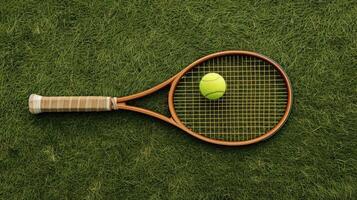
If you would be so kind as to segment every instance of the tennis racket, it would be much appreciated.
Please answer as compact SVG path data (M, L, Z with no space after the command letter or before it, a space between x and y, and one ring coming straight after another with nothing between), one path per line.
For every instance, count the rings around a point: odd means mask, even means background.
M198 139L215 144L233 146L246 145L258 142L268 138L277 132L287 120L292 104L292 91L290 81L280 65L274 61L260 54L246 51L224 51L205 56L195 61L173 77L158 85L145 91L125 97L79 96L48 97L32 94L29 99L29 109L31 113L36 114L43 112L86 112L120 110L129 110L145 114L162 120L179 128ZM168 95L168 106L171 116L166 116L150 110L130 105L126 102L146 96L168 86L170 87ZM225 80L228 85L224 96L217 100L210 100L201 95L199 88L199 82L204 75L211 72L219 73Z

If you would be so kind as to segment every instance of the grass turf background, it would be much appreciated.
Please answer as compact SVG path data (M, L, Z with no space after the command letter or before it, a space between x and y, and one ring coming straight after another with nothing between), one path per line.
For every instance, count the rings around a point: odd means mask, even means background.
M357 5L354 1L203 1L97 1L23 1L1 0L0 8L0 199L9 199L233 199L356 199L356 143ZM252 50L267 55L281 64L290 77L294 91L293 111L288 122L279 133L265 142L241 148L226 148L203 143L163 122L139 114L121 111L108 113L72 114L46 114L35 116L29 114L27 106L28 96L32 93L44 95L97 95L120 96L142 91L167 79L201 56L218 51L230 49ZM139 102L139 104L166 113L164 92Z

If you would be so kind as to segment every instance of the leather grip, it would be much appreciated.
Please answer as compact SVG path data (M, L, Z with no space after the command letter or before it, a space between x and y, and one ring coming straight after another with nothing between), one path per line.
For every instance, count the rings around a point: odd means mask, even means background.
M33 94L29 98L29 111L33 114L38 114L44 112L88 112L105 111L109 111L113 109L112 101L112 97L96 96L64 96L50 97Z

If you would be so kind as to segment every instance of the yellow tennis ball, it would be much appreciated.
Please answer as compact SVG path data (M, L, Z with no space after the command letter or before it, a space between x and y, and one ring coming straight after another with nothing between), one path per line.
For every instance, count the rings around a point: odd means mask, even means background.
M199 86L201 94L207 98L211 100L215 100L218 99L224 95L226 88L226 83L223 77L220 75L216 73L209 73L205 75L204 75L201 80Z

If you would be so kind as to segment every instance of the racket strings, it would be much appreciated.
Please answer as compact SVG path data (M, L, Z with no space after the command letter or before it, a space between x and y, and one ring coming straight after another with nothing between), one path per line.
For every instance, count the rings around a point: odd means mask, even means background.
M228 141L244 141L253 139L262 135L276 126L284 114L286 109L288 95L285 81L276 68L271 64L253 56L232 55L218 57L208 60L193 68L182 77L178 84L174 93L174 105L177 115L183 124L194 132L205 136L209 138ZM211 72L215 72L223 76L227 84L226 92L223 97L217 100L209 100L202 96L199 90L199 82L204 75Z

